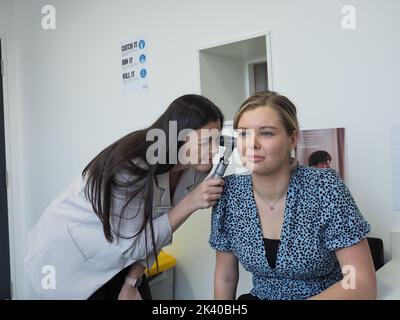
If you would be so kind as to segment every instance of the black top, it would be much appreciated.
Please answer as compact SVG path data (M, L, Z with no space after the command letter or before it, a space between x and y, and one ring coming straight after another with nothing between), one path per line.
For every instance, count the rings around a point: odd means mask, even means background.
M276 265L277 254L280 242L280 240L278 239L271 239L263 238L266 254L266 256L268 263L271 268L275 269Z

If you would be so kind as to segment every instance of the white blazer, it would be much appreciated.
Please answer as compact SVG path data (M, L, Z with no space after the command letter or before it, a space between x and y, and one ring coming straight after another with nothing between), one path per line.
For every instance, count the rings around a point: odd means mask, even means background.
M132 239L120 239L111 243L106 240L101 221L94 212L91 204L86 198L84 192L84 180L78 176L71 185L48 206L37 223L28 234L27 243L28 250L25 259L25 269L27 276L40 299L86 299L121 270L137 261L146 266L146 241L144 232ZM208 174L191 168L183 171L171 201L169 186L169 173L157 175L154 182L153 213L153 224L156 246L158 250L172 242L172 233L167 212L202 181ZM133 236L142 225L144 207L142 194L139 194L128 207L126 219L122 221L120 228L123 235ZM150 239L150 232L147 232L147 249L150 267L155 260ZM118 221L112 219L111 223L114 227ZM112 204L116 206L123 204L122 201Z

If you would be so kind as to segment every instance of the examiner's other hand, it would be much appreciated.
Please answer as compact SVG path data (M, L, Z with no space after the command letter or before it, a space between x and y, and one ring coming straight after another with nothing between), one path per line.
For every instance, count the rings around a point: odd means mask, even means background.
M125 283L122 288L119 294L118 299L119 300L143 300L140 294L138 289L133 287L130 285L126 283Z

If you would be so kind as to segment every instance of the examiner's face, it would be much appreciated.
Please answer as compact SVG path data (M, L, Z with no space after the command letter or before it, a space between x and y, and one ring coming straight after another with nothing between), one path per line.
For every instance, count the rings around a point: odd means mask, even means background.
M211 169L213 165L212 161L214 156L219 150L219 141L221 126L219 121L215 121L209 123L205 126L198 130L194 131L189 135L188 140L182 148L180 152L184 157L187 157L187 161L189 161L191 166L194 166L198 171L207 172Z
M237 139L238 150L243 164L255 174L267 175L276 172L284 166L289 165L288 151L295 147L297 143L297 135L288 136L277 112L270 107L258 107L258 108L244 112L238 123L238 141Z

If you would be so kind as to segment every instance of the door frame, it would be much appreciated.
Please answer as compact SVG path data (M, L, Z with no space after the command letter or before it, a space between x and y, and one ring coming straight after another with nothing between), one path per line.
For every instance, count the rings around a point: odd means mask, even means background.
M271 33L270 29L265 31L239 36L235 38L226 39L221 41L209 43L208 44L198 45L196 49L197 53L197 65L199 84L199 93L201 93L201 86L200 63L200 51L232 43L251 39L260 37L265 36L266 44L266 50L267 58L266 60L267 64L268 86L269 90L273 91L273 77L272 58L271 37ZM233 128L233 120L224 120L224 127ZM253 60L255 61L247 62L247 67L250 63L259 62L265 62L265 60ZM249 82L249 73L248 70L245 74L247 85ZM246 92L249 97L249 87L250 86L246 85Z
M273 76L272 59L271 36L271 30L261 32L242 36L234 38L217 42L197 46L198 79L200 79L200 51L207 49L224 45L232 43L251 39L264 36L266 41L266 44L267 64L268 84L269 90L273 91ZM201 86L199 82L199 87Z
M11 177L12 168L11 145L10 122L9 92L8 61L7 57L8 47L8 43L7 36L3 33L0 32L1 48L1 56L3 63L3 69L4 73L3 78L3 103L4 125L4 129L5 163L7 175L7 197L8 219L9 252L10 268L10 299L14 299L17 297L16 282L16 265L15 234L16 234L13 211L14 213L14 204L12 194L13 183Z

